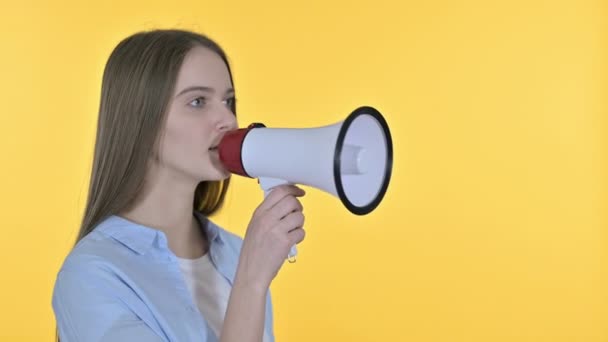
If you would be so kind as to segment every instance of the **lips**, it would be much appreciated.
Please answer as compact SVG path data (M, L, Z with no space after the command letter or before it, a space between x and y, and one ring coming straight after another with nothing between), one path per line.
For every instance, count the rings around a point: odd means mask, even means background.
M223 138L224 134L221 134L216 140L212 142L211 147L207 150L212 151L217 151L219 148L219 146Z

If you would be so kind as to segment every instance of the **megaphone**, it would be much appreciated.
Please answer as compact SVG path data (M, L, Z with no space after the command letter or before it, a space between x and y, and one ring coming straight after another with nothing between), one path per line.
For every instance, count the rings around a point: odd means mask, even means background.
M357 215L365 215L373 211L381 202L388 188L392 172L393 154L392 138L387 122L378 110L369 106L363 106L356 109L341 122L316 128L269 128L260 123L254 123L245 128L227 132L222 139L218 147L220 160L229 172L246 177L258 179L266 197L275 186L285 184L299 184L314 187L337 197L350 212ZM294 245L288 257L293 259L297 252Z

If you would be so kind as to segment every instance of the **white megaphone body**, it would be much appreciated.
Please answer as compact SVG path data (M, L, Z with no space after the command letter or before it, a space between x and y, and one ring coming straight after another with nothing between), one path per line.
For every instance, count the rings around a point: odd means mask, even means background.
M391 178L393 153L392 140L388 126L380 112L371 107L364 106L356 109L343 121L328 126L313 128L268 128L261 124L253 124L248 127L229 132L224 136L218 147L220 159L229 172L243 176L258 179L266 197L274 187L284 184L299 184L314 187L338 197L349 211L358 215L365 215L374 210L383 199ZM297 252L293 245L288 257L292 261Z

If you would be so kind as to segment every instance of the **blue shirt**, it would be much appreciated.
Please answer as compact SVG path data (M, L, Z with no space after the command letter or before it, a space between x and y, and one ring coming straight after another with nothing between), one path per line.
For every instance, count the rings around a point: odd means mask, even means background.
M52 302L61 342L85 341L89 342L100 341L201 341L212 342L218 340L199 311L182 275L177 258L169 248L164 232L138 224L118 216L109 216L78 243L66 258L58 273L53 293ZM209 240L209 255L215 267L232 286L238 263L242 239L218 226L199 213L193 212ZM265 312L265 333L274 341L272 308L270 292L268 290Z

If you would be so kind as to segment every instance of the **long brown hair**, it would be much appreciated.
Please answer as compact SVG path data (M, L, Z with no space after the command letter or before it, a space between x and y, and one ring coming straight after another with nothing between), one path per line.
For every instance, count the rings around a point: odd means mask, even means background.
M186 54L194 47L203 46L218 54L226 64L232 82L232 74L226 54L218 44L206 36L194 32L173 29L138 32L122 40L113 50L107 62L104 70L93 163L86 205L76 243L88 234L104 219L120 212L131 205L142 188L148 161L157 145L177 76ZM207 216L215 213L222 207L230 179L198 183L193 200L194 208ZM236 114L236 105L233 100L232 111ZM59 342L58 331L56 337Z

